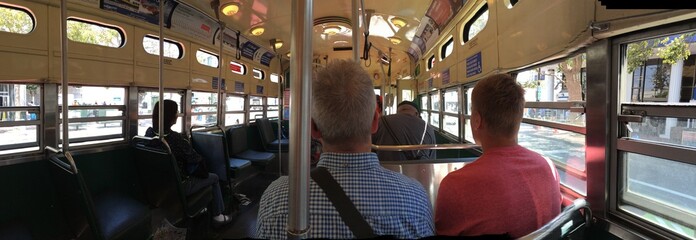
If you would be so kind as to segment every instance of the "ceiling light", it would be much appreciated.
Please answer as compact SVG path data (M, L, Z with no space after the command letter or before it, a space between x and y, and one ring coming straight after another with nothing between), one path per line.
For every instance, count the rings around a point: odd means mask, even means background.
M407 24L406 20L403 19L398 17L394 17L390 19L390 22L396 27L401 28L407 25Z
M334 44L337 45L344 45L348 44L348 41L340 40L336 41L334 41Z
M392 44L397 45L401 43L401 39L399 37L393 36L392 37L388 37L389 40Z
M274 44L275 49L280 49L283 45L283 41L279 39L276 39L275 43Z
M250 31L251 34L255 36L259 36L263 34L265 30L262 26L256 26L258 27L253 27Z
M287 53L286 54L286 55L288 58L291 57L291 53L289 52Z
M235 14L239 11L239 4L235 2L229 2L231 3L224 4L221 9L222 13L227 16L231 16Z
M334 35L340 32L341 30L341 28L337 26L328 26L323 29L323 33L329 35Z

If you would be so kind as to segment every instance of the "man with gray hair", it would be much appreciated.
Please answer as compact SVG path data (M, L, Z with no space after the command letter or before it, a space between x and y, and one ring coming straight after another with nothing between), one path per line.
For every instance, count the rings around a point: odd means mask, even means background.
M328 64L326 68L318 70L313 78L312 103L312 136L322 142L324 151L321 155L317 168L322 168L328 172L348 198L350 207L334 207L334 194L326 194L323 189L325 180L320 187L314 180L310 182L309 222L310 226L307 238L355 238L358 234L352 231L356 222L366 222L374 235L387 235L396 237L413 239L434 235L431 205L422 185L413 179L381 167L376 154L371 152L371 134L376 132L379 120L371 78L356 62L344 60L337 60ZM281 239L287 237L288 199L288 177L281 177L270 185L265 191L260 202L257 226L257 237L267 239ZM344 218L345 208L352 208L358 211L357 219ZM313 170L312 179L316 178Z

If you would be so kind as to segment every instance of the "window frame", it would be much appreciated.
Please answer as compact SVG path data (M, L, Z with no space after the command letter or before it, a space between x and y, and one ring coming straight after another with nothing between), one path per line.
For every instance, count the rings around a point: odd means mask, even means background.
M262 70L257 68L252 68L252 77L258 80L265 80L265 76L266 77L265 71ZM257 76L258 73L261 76Z
M43 107L40 103L35 106L0 106L0 113L23 111L34 113L37 115L37 119L31 120L32 119L16 121L0 121L0 127L11 127L32 126L36 127L36 142L17 143L5 145L0 145L0 156L9 156L23 153L41 151L44 143L42 134L44 119L42 112L43 112ZM45 97L43 92L44 88L43 84L35 83L0 83L0 85L37 85L38 87L37 93L39 96L40 102ZM8 92L11 90L8 86ZM38 148L36 149L28 149L30 148Z
M645 230L641 232L656 238L685 238L685 236L643 217L622 208L622 206L629 206L654 215L670 215L658 217L668 221L675 221L669 218L681 218L670 205L654 201L638 194L628 193L622 193L628 174L625 168L628 164L628 153L643 155L669 161L681 162L692 166L696 165L696 160L689 156L696 155L696 148L675 145L668 143L654 142L633 138L626 134L627 129L619 120L620 114L633 115L640 115L644 117L686 118L695 119L696 114L682 109L687 105L693 109L694 105L680 104L669 105L652 102L633 102L632 97L633 88L622 86L625 69L621 66L625 61L625 56L628 45L638 41L656 39L683 33L694 33L696 29L687 24L660 26L641 32L620 37L613 40L611 45L612 57L611 79L609 91L611 99L615 99L608 108L612 111L607 117L615 129L609 132L610 148L610 161L607 165L610 171L617 174L610 174L606 180L610 183L607 187L609 195L608 202L608 216L624 219L628 226ZM625 98L625 93L631 101L617 101ZM635 72L628 74L630 78Z
M457 93L456 97L457 101L457 105L461 106L460 100L461 100L461 91L460 86L455 86L444 89L441 92L441 100L440 104L442 110L440 114L441 118L442 132L456 141L459 142L461 141L461 130L462 126L461 119L460 114L461 116L462 111L461 107L460 107L456 113L450 112L445 111L446 107L445 96L445 94L449 92L456 91ZM458 124L457 133L455 134L447 131L444 127L446 123L444 122L445 116L454 117L457 119Z
M36 18L32 11L30 9L23 6L0 2L0 8L6 8L10 10L14 10L18 11L23 12L30 18L32 23L31 28L32 29L25 33L20 32L4 31L0 31L1 32L14 34L25 35L31 34L36 28L37 23Z
M120 35L121 39L121 43L116 47L105 45L93 43L77 41L68 38L68 40L77 43L93 45L102 47L115 48L115 49L122 48L126 45L126 35L125 30L118 26L99 22L94 20L79 17L71 16L67 18L67 21L72 21L79 22L87 24L95 25L103 28L110 29L116 31Z
M246 95L238 94L227 94L225 97L225 102L227 102L227 98L236 97L242 98L244 102L242 108L242 110L227 110L227 104L225 104L225 111L224 109L225 119L226 120L228 113L229 114L243 114L243 122L239 124L230 124L225 121L225 124L224 122L225 127L232 126L239 126L247 124L246 108L248 101L247 97Z
M127 133L129 129L128 122L128 115L127 108L129 96L128 87L106 86L80 85L76 84L69 84L69 87L93 87L116 88L122 88L124 91L124 96L123 105L80 105L76 106L72 105L68 106L69 111L76 110L118 110L122 112L121 116L101 117L90 117L70 118L68 115L68 124L75 123L86 123L112 121L121 121L121 133L97 136L73 138L69 136L69 145L76 144L82 146L93 145L103 143L103 141L111 141L124 142L128 141ZM62 130L63 119L61 115L63 106L61 104L62 102L58 98L57 115L57 119L56 126ZM59 146L62 146L63 140L62 138L63 134L60 134L57 139ZM60 85L57 86L61 89Z
M231 72L240 75L246 75L247 73L247 66L244 64L240 62L232 61L229 62L229 67ZM232 69L231 65L235 65L240 67L240 71L236 71Z
M170 89L166 89L162 92L167 93L176 93L180 95L181 96L180 100L181 104L178 109L177 118L181 118L184 122L185 118L185 113L184 109L186 109L185 95L186 95L184 90ZM138 88L138 94L148 92L154 92L158 93L159 90L154 88ZM143 120L152 119L152 114L142 114L142 115L138 113L137 121ZM181 125L182 129L178 129L181 130L178 132L182 133L184 132L185 124L186 123L182 122ZM138 133L134 135L140 135L139 131ZM138 99L138 103L139 101L141 99ZM143 135L146 133L142 133ZM138 105L140 105L139 102ZM153 108L154 110L154 105Z
M201 65L208 67L215 68L215 69L219 68L220 62L220 57L219 55L214 53L211 51L206 50L202 48L198 48L196 52L196 61ZM202 63L198 58L198 54L201 53L208 54L216 58L216 60L217 66L212 66Z
M247 105L248 107L246 110L248 114L247 117L247 121L250 125L250 123L254 123L257 118L252 118L252 113L261 113L263 119L267 116L265 115L266 111L266 98L262 96L256 95L249 95L248 97L248 101L249 101ZM261 102L257 105L252 105L252 98L260 98ZM251 110L252 107L261 107L261 109L259 110Z
M582 181L584 181L585 190L584 194L573 188L560 181L561 191L566 196L577 198L586 198L590 191L590 187L587 181L587 141L586 126L580 126L566 123L542 120L527 117L523 117L521 124L527 124L583 135L585 139L585 159L583 159L585 166L584 170L578 169L564 163L562 159L556 159L541 153L540 154L549 158L561 175L562 172ZM528 109L561 110L565 110L578 113L585 114L586 101L561 101L556 100L552 101L525 101L524 111L528 111ZM538 68L555 65L567 59L573 58L581 54L586 54L584 50L574 54L557 60L541 63L534 66L516 71L512 74L516 82L520 72L533 71Z
M433 67L434 69L435 63L435 55L433 54L432 56L427 59L427 65L426 63L427 70L425 71L430 71Z
M178 49L179 53L177 57L171 57L164 54L164 57L172 59L181 59L184 57L185 53L183 44L177 41L172 39L164 38L165 48L167 43L174 45L177 49ZM159 36L158 36L151 34L145 34L143 38L141 45L146 53L151 54L149 55L159 56L159 53L155 54L148 52L145 48L144 43L147 38L157 41L158 43L157 47L159 48Z
M196 93L211 94L216 97L216 102L212 104L195 104L192 102L194 98L191 98L190 107L191 113L188 120L189 122L190 120L191 128L193 128L202 125L195 125L193 124L193 120L191 118L198 116L214 115L216 117L216 121L215 125L218 125L220 122L220 118L219 120L218 113L219 109L218 104L221 99L221 95L216 92L200 91L191 91L192 96L196 94ZM196 112L192 111L197 107L214 107L215 111Z
M271 107L275 107L279 108L280 104L280 98L278 97L266 97L265 100L265 115L263 116L270 118L268 113L272 111L278 112L280 110L278 109L274 110L270 110ZM278 104L274 105L269 105L270 99L277 99L276 102ZM279 117L281 115L279 115L275 117Z
M471 19L470 18L464 26L464 27L462 31L462 40L463 44L464 44L471 40L469 37L469 32L474 22L480 18L483 14L489 10L487 2L473 15ZM474 38L481 32L485 29L486 29L488 21L486 23L479 33L475 34L472 38ZM490 12L488 12L489 16L489 21L490 19Z
M454 40L453 36L450 36L448 40L441 46L440 51L440 59L441 61L445 59L453 53L454 53ZM447 48L450 47L451 47L451 52L450 50L448 54L447 52Z

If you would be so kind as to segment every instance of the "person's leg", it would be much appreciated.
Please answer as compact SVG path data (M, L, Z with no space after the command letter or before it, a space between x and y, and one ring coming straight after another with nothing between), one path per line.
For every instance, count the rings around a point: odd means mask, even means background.
M212 195L213 195L211 212L213 216L217 216L221 214L224 210L224 205L219 183L219 179L217 175L213 173L209 173L208 178L204 179L193 177L190 178L186 187L186 194L188 195L196 192L208 186L212 186Z

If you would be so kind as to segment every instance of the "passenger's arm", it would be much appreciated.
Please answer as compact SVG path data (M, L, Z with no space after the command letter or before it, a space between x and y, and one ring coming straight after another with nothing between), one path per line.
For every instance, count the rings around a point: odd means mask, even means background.
M202 161L202 156L195 151L192 146L190 142L184 138L181 134L176 133L171 133L169 140L171 141L170 146L172 151L177 159L182 158L181 160L185 161L187 163L198 163Z

